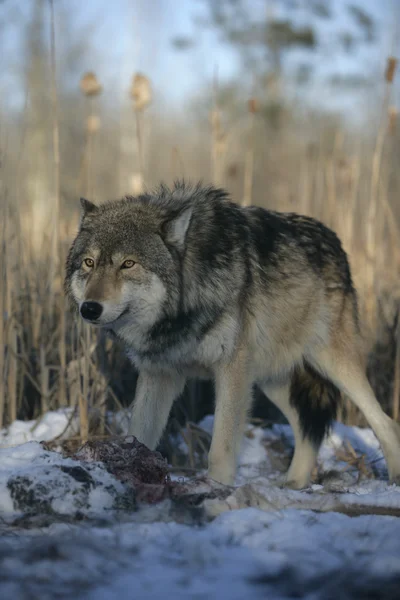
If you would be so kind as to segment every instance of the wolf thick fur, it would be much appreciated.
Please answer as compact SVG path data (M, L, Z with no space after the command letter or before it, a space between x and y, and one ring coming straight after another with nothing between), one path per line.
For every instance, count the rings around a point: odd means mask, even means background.
M162 186L155 193L108 202L98 207L84 199L81 226L67 259L65 288L72 302L89 323L107 329L123 341L139 374L130 430L141 442L154 450L162 434L173 402L182 393L187 377L211 378L215 381L216 401L214 429L209 458L209 476L228 485L234 482L237 456L255 383L280 408L293 428L296 444L294 456L287 477L287 484L296 488L307 486L322 439L336 415L341 391L345 393L365 415L381 443L386 458L391 481L400 479L400 427L382 411L366 378L356 299L347 258L335 233L314 219L294 214L283 214L254 207L243 208L231 202L224 190L178 183L171 190Z

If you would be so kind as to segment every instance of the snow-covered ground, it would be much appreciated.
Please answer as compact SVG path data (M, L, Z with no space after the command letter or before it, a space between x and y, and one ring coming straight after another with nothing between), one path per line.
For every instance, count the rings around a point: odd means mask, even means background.
M175 523L158 522L150 524L124 523L107 527L52 525L46 532L32 531L0 537L0 596L5 599L22 600L28 599L73 598L96 600L167 599L219 599L242 600L264 598L280 599L301 598L328 600L358 598L397 599L400 581L400 567L399 552L400 526L395 517L351 517L334 513L322 514L293 510L266 512L253 508L223 514L204 527L191 527Z
M56 438L65 439L79 432L79 425L76 413L73 409L69 408L46 412L40 419L28 421L15 420L9 427L0 430L0 448L14 446L31 441L49 441Z
M293 440L289 426L276 425L269 429L249 426L243 445L235 489L219 496L205 479L188 483L197 499L206 498L201 504L177 503L168 497L154 505L137 504L132 490L107 471L102 463L79 460L48 450L39 443L38 428L43 425L42 435L47 439L63 433L71 415L59 411L48 414L32 432L33 424L16 424L0 434L0 598L26 599L77 598L98 600L138 598L220 598L241 599L303 597L309 599L400 598L400 487L387 484L385 466L376 438L370 430L336 425L320 452L317 483L302 492L281 488L283 464L288 461ZM200 423L204 430L212 431L212 416Z

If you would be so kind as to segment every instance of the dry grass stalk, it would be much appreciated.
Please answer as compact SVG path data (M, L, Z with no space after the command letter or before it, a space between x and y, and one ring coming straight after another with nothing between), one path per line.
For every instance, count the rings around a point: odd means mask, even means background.
M78 359L74 359L69 362L67 366L67 373L66 378L71 401L71 407L76 406L76 399L78 399L81 393L81 376L82 368L79 361L82 361L82 358Z
M393 385L392 410L392 416L395 421L399 420L400 412L400 310L398 310L397 313L396 341L395 361L395 365Z
M67 402L66 384L67 362L67 348L66 339L67 329L66 314L67 312L66 301L63 296L60 300L60 307L59 316L60 332L58 346L58 351L60 363L59 376L58 401L58 406L66 406ZM62 264L65 264L65 257L62 255Z
M8 287L7 270L7 240L8 210L5 191L0 181L1 204L2 210L2 216L0 228L1 233L0 246L0 428L3 427L3 421L5 413L7 387L6 384L6 360L7 338L7 328L9 316L6 311L7 303L7 291Z
M227 138L221 124L221 114L219 108L214 108L211 113L210 119L211 123L212 139L212 167L213 171L212 178L213 182L217 185L223 185L224 158L225 156Z
M221 111L218 99L219 87L217 69L214 74L213 85L213 106L210 114L211 136L211 177L215 185L223 185L224 161L226 149L227 136L222 125Z
M54 189L54 201L52 209L51 242L51 253L49 269L49 278L48 280L50 293L49 296L49 314L52 315L54 306L54 282L61 267L59 259L59 234L60 212L60 159L59 138L58 105L56 63L56 38L55 33L54 0L49 0L50 8L50 32L51 44L50 48L51 60L51 80L53 123L52 129L53 143L53 167Z
M81 78L80 85L81 90L86 99L86 110L87 114L86 121L86 141L82 164L85 175L84 194L89 198L94 197L93 180L93 175L94 135L100 130L101 122L97 114L97 108L95 102L95 98L102 92L102 87L94 72L88 72Z
M375 259L377 255L377 233L376 222L379 205L379 190L381 174L381 167L384 147L387 130L386 120L388 112L391 90L395 72L396 64L397 60L391 57L388 60L385 76L386 85L382 107L381 116L372 162L371 187L367 220L367 227L366 231L367 237L366 242L367 258L369 262L368 275L368 286L367 293L368 311L371 316L373 329L376 329L376 315L373 314L374 295L376 288L376 278Z
M15 252L16 248L15 239L16 232L11 213L11 208L6 198L6 204L8 213L9 239L5 256L6 275L5 298L6 325L5 329L6 349L6 382L8 413L8 421L15 420L17 413L17 408L18 398L17 394L18 378L18 363L16 355L17 349L17 326L15 318L15 310L14 299L16 295L17 282L16 277L16 260Z
M208 454L210 446L211 438L209 434L196 424L189 421L187 421L185 428L181 430L181 434L188 448L189 460L189 466L191 469L198 468L199 459L204 465L204 459Z
M139 195L143 193L144 189L144 163L143 152L142 135L141 128L140 117L138 112L136 112L136 141L137 147L139 172L132 174L130 179L132 192L135 195Z
M144 190L144 184L143 177L141 173L134 173L131 175L130 182L130 188L133 195L136 196L142 194Z
M105 435L106 430L106 426L107 408L107 396L108 384L103 374L95 367L94 371L95 373L92 389L93 391L93 396L96 396L97 400L96 402L98 409L99 424L98 425L98 431L100 435Z
M397 58L390 56L387 60L387 65L385 73L385 78L386 82L391 83L393 82L397 65Z
M346 251L352 256L354 249L354 242L356 235L356 222L357 198L361 173L361 167L359 159L355 158L352 162L351 171L351 188L350 186L348 201L349 209L347 213L347 221L346 233L344 243Z
M5 260L5 228L6 220L3 216L1 229L0 252L0 430L3 426L3 420L5 408L6 391L5 378L5 355L6 351L5 330L6 325L5 304L6 277Z
M86 140L83 163L85 175L85 185L84 185L86 197L90 198L94 196L93 169L94 140L94 136L97 131L100 124L95 115L89 114L86 121ZM94 109L93 103L89 98L88 103L88 110L90 114Z
M40 360L41 382L41 413L44 414L49 410L49 378L50 372L49 368L46 364L46 353L43 344L40 348Z
M145 109L150 105L152 98L152 94L150 80L143 74L138 73L133 76L132 83L130 90L130 95L133 101L133 106L135 115L136 133L136 143L139 169L138 170L142 180L142 186L145 179L143 138L143 134L142 130L143 126L143 114Z
M81 341L83 353L82 359L78 363L80 371L79 383L82 381L82 385L79 386L78 402L80 425L80 433L83 442L87 441L89 436L89 414L88 407L90 383L90 357L91 353L94 349L94 346L91 342L91 333L89 327L85 325Z
M8 362L7 388L8 420L10 424L17 419L17 410L18 398L17 391L19 367L16 355L17 355L17 334L15 326L12 323L8 330L8 343L7 345L9 353Z
M55 17L54 12L54 0L50 0L51 30L51 57L52 91L53 125L52 131L53 139L54 202L52 217L52 259L49 277L50 290L54 290L54 284L57 277L61 282L63 265L60 244L60 219L61 197L60 170L60 155L59 112L57 86L56 55ZM65 311L62 301L60 323L61 329L59 339L58 348L60 364L59 377L59 402L62 407L66 401L65 387L66 351L65 338L66 336ZM46 366L44 371L42 372L43 384L47 386L47 393L48 395L49 375L49 371ZM49 300L53 301L53 291ZM42 403L45 397L42 394ZM52 307L49 314L52 315Z
M394 135L396 133L397 129L398 111L396 107L394 106L390 106L388 112L388 132L390 135Z
M337 205L336 183L337 179L336 180L335 163L333 157L327 160L325 169L326 171L327 202L325 218L324 219L328 226L333 227L335 218L335 209Z
M343 448L338 448L335 453L338 460L348 463L350 467L356 468L359 472L359 478L370 478L374 476L372 470L366 461L366 455L362 454L358 455L355 450L351 443L346 439Z
M89 134L93 134L98 132L100 128L101 124L100 118L97 116L92 114L88 116L86 124L87 131Z
M175 146L171 150L171 172L174 178L184 178L185 174L184 163L179 147Z
M253 184L254 174L255 137L256 114L259 110L259 104L257 98L251 98L248 103L248 110L250 117L250 122L248 140L245 159L244 184L243 199L242 206L247 206L251 205L252 201Z

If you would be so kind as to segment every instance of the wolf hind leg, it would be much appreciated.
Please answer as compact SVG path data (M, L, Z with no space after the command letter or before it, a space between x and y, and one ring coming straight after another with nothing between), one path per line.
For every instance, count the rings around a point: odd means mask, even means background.
M293 371L290 381L283 385L278 386L266 385L262 388L264 392L278 407L286 417L293 430L295 441L295 452L287 476L287 486L298 489L308 486L311 474L314 467L320 446L333 421L336 417L341 398L339 390L329 381L324 378L309 365L305 363Z
M361 411L376 435L381 445L386 461L390 480L400 485L400 425L386 415L376 398L367 378L362 360L356 348L351 347L340 340L335 339L332 345L317 352L311 359L315 368L329 378Z
M129 430L129 434L134 436L142 443L152 450L156 448L158 443L165 428L172 405L175 399L182 393L185 383L185 378L178 375L156 374L143 371L139 374Z
M286 475L286 486L295 489L300 489L308 487L310 479L311 473L316 463L319 446L314 443L309 436L305 435L302 429L300 417L298 411L291 405L290 398L290 382L286 384L278 385L267 384L260 386L265 395L279 408L288 421L292 429L295 440L295 448L293 457L288 471Z

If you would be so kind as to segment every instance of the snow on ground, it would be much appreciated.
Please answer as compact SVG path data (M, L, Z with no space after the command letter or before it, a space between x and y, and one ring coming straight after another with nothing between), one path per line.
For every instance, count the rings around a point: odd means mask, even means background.
M249 508L224 514L203 527L190 527L175 523L158 523L147 524L125 523L106 527L53 525L46 532L32 531L0 537L0 597L16 600L63 598L78 598L84 600L145 599L162 600L166 598L208 600L227 598L234 600L270 598L283 600L293 598L336 600L375 598L397 600L400 581L400 521L393 517L365 517L351 518L337 513L323 514L292 510L269 512Z
M168 595L175 598L218 599L274 598L341 599L373 597L398 600L400 585L400 517L386 515L400 514L400 487L387 484L385 464L376 439L371 430L337 424L319 452L319 473L332 473L304 491L281 489L282 458L288 461L294 440L289 426L276 425L269 429L249 426L243 444L235 489L222 497L210 497L202 503L201 519L191 518L191 511L171 505L171 500L137 510L132 491L110 474L101 463L78 461L47 450L35 440L15 446L24 428L15 425L0 433L1 445L0 456L0 598L26 599L77 598L88 600L163 599ZM347 440L357 455L365 455L364 463L375 471L376 478L358 478L357 462L344 460ZM45 416L43 434L48 439L49 431L60 415L58 411ZM210 433L214 424L211 416L199 424ZM40 523L23 518L41 514L47 518ZM200 496L207 483L193 484ZM34 440L40 439L36 429Z
M114 506L115 500L127 494L124 486L107 472L102 466L95 463L85 464L83 468L79 462L55 452L46 451L38 442L29 442L12 448L0 449L0 518L15 517L33 512L61 516L83 514L89 516L109 512Z
M337 451L343 449L348 441L352 447L359 454L365 455L367 463L372 465L375 470L382 475L387 475L386 467L383 455L378 441L371 428L362 428L354 426L347 426L341 423L336 422L329 435L325 440L319 452L318 461L320 466L323 471L336 470L342 471L348 468L348 463L342 461L338 461L337 455ZM275 424L270 430L265 431L265 438L273 440L276 436L280 436L287 441L290 446L294 447L294 437L291 429L289 425Z
M24 421L16 420L7 428L0 429L0 448L15 446L32 441L49 441L61 436L61 439L66 439L79 431L77 419L72 408L66 408L48 412L38 419L29 421Z

